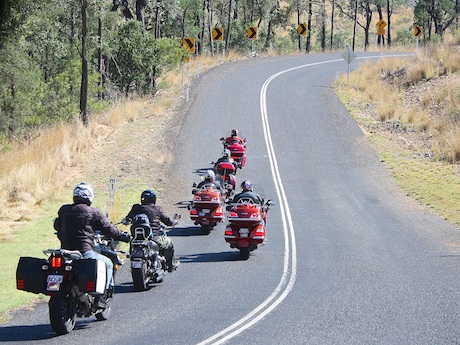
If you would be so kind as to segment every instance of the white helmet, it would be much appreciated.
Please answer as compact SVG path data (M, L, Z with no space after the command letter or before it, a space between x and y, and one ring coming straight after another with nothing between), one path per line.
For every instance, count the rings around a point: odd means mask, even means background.
M89 206L93 202L94 196L94 191L93 187L89 184L85 182L81 182L75 186L73 193L74 203L76 199L83 199Z
M209 169L210 170L206 170L206 172L204 176L205 181L214 181L215 179L215 173L214 171Z

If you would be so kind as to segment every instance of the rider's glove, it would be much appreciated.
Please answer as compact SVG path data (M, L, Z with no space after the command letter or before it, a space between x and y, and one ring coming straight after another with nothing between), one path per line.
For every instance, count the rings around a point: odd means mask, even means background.
M124 231L121 235L116 238L118 240L124 242L129 243L131 239L131 235L129 233L125 232Z

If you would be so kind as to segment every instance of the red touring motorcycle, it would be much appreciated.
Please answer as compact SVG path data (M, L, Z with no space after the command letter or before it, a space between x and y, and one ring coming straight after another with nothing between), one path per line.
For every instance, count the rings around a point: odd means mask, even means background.
M266 228L265 226L269 208L273 204L272 200L268 200L264 205L255 204L251 199L241 199L236 203L232 204L227 207L229 211L228 217L229 223L226 227L224 237L226 242L229 243L231 248L236 248L240 250L240 258L244 260L248 259L251 251L255 250L259 245L264 243L266 236Z
M231 158L233 158L238 165L240 169L244 167L246 164L246 158L245 151L247 139L243 139L243 142L239 141L240 140L235 140L229 143L227 143L225 138L223 137L219 139L223 142L224 148L229 150L231 154Z
M236 172L236 168L234 164L230 162L222 162L215 164L215 166L216 174L220 176L219 181L221 177L223 183L222 184L224 188L227 192L227 198L231 196L231 194L235 191L236 185L236 178L235 176ZM214 164L212 161L211 164Z
M222 222L224 217L224 201L220 191L208 185L204 185L199 189L193 189L194 198L189 207L191 220L194 221L195 225L200 225L205 234L209 234L212 229L216 226L218 222Z
M107 275L105 263L101 260L91 259L82 259L82 254L78 251L73 251L62 249L50 249L42 251L49 257L47 259L31 257L20 257L16 273L17 289L37 294L41 293L50 296L49 303L49 315L50 323L54 331L60 335L68 333L75 327L77 317L89 317L93 315L100 321L108 319L112 309L111 303L113 296L113 291L105 292ZM115 250L118 241L106 238L98 234L96 238L97 245L95 249L110 258L114 264L114 274L122 263ZM107 298L103 308L97 303L97 297L105 293Z

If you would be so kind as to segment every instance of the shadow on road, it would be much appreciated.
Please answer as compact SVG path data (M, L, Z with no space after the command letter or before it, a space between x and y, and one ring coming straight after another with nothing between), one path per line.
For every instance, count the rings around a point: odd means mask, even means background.
M22 325L14 326L6 326L4 327L0 326L0 342L14 341L17 342L23 341L27 343L28 341L45 340L54 338L59 337L53 330L50 324L39 324L37 325L30 325L26 326ZM77 320L74 330L72 332L87 328L89 324L97 320L86 320Z
M235 261L239 261L240 257L239 252L235 250L236 251L230 251L214 253L199 253L190 255L180 256L178 259L182 264L202 262L216 262Z

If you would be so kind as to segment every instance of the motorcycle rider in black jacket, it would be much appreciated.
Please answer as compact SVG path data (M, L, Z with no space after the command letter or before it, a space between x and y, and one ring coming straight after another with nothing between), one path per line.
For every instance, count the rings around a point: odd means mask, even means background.
M164 256L166 260L167 269L170 273L176 268L176 264L174 261L174 244L172 239L159 232L162 223L168 226L172 226L176 225L178 221L167 216L162 207L156 204L156 194L151 190L144 190L141 195L141 204L134 204L128 214L122 221L123 224L130 224L136 215L141 214L145 214L148 216L152 230L154 234L153 240L160 248L160 255Z

